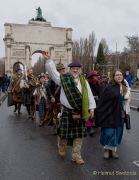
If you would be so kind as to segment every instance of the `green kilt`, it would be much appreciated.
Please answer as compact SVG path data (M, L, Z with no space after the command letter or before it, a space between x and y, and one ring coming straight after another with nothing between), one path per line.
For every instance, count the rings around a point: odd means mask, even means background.
M72 139L78 138L82 138L86 136L86 132L85 121L82 119L78 121L74 120L73 121L72 114L73 110L69 109L65 107L64 107L61 118L60 119L59 124L57 128L57 133L60 138L64 138L69 140Z

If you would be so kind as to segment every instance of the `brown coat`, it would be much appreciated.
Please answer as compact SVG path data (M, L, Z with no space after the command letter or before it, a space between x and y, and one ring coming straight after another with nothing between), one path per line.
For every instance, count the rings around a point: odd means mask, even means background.
M22 92L20 87L20 83L22 78L22 75L20 75L16 74L13 78L12 86L11 90L13 94L13 101L16 102L20 102L21 104L22 100Z

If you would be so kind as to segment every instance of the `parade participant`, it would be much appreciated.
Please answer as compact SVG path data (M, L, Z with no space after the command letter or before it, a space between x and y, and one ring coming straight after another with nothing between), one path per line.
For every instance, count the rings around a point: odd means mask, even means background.
M66 153L67 142L72 141L73 145L72 146L72 161L73 161L80 165L85 163L81 156L81 152L82 140L86 133L85 123L90 117L90 115L92 119L94 115L94 109L96 106L95 101L88 83L85 79L81 74L81 64L78 62L74 62L69 64L70 72L62 75L57 71L54 62L50 59L49 58L48 54L46 52L42 54L46 60L46 68L48 72L50 77L55 81L55 83L61 86L60 100L63 107L62 112L60 123L58 129L58 150L60 157L64 157Z
M49 92L51 93L50 96L51 97L50 101L48 100L49 101L48 110L48 117L50 113L51 117L50 119L49 117L49 124L47 123L49 125L53 125L54 127L54 133L56 136L57 132L56 128L58 124L58 114L59 114L61 110L60 99L60 86L58 86L51 78L49 79L47 85L48 83ZM65 68L63 64L62 63L58 63L56 66L56 68L61 74L65 72ZM47 117L46 121L48 119Z
M96 97L100 98L101 90L100 84L101 85L99 80L98 77L99 75L97 71L96 70L92 70L91 73L90 71L87 77L87 79L89 83L91 89L94 96L98 96Z
M101 72L98 77L99 81L103 88L104 89L106 85L110 82L111 82L111 80L110 76L108 77L109 76L105 74L101 74Z
M12 96L15 106L14 112L18 111L18 115L21 114L20 109L21 109L22 99L22 89L20 87L20 83L23 78L23 74L21 69L19 67L16 71L16 74L13 76L11 84L11 88Z
M99 78L99 75L97 71L95 70L91 70L93 71L90 71L87 77L87 79L89 83L91 90L95 98L96 103L96 105L100 97L101 93L103 89L102 84L100 82L98 76ZM96 135L94 134L97 132L97 128L95 124L95 117L92 121L92 119L86 122L86 124L87 130L90 136Z
M119 158L119 156L117 152L117 146L121 143L123 132L124 122L126 115L127 114L128 114L130 110L129 105L130 93L130 89L127 82L124 80L122 72L120 70L116 70L114 73L112 82L106 86L101 97L98 105L96 111L97 125L101 127L101 133L100 142L104 147L104 158L108 159L111 155L114 158Z
M130 87L133 85L133 79L132 75L129 70L128 68L125 72L124 77L128 83Z
M59 73L61 74L65 74L65 68L64 64L60 63L58 63L57 65L56 63L56 68Z
M35 89L36 88L38 84L38 80L37 79L33 74L33 70L31 69L32 68L28 69L27 73L27 77L24 78L26 79L24 84L20 86L23 88L23 104L26 106L28 114L28 118L34 120L35 106L35 102L33 94Z
M50 88L49 90L48 86L45 81L45 74L42 74L38 77L39 81L38 85L33 94L33 95L35 98L35 106L38 106L38 108L40 120L39 126L42 126L47 110L48 99L51 93L50 92Z
M60 85L59 87L56 83L55 89L54 96L56 100L56 103L59 104L60 102ZM57 65L56 63L56 67L57 71L61 74L59 75L65 74L65 67L62 63L58 63Z
M47 84L49 80L49 76L47 71L45 74L45 83Z
M53 82L55 85L55 90L53 95L55 99L54 112L53 110L54 114L53 113L54 117L53 115L54 128L54 134L57 135L57 127L59 122L58 121L58 117L61 111L60 95L60 86L56 84L55 83L52 79ZM65 74L65 68L64 64L60 63L58 63L57 65L56 63L56 68L58 72L62 75L63 74Z
M5 93L7 85L7 74L3 73L2 77L3 81L2 86L2 92Z

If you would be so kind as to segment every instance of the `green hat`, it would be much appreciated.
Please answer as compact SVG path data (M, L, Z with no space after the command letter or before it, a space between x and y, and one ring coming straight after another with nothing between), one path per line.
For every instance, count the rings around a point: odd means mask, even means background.
M56 69L59 70L65 69L64 65L62 63L58 63L56 66Z

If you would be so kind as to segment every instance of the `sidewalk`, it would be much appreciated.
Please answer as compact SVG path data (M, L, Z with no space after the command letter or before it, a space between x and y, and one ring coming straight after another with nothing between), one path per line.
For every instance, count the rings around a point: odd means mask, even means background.
M139 93L139 88L133 88L132 87L131 92ZM131 109L139 111L139 107L135 106L130 105L132 106L130 106Z

